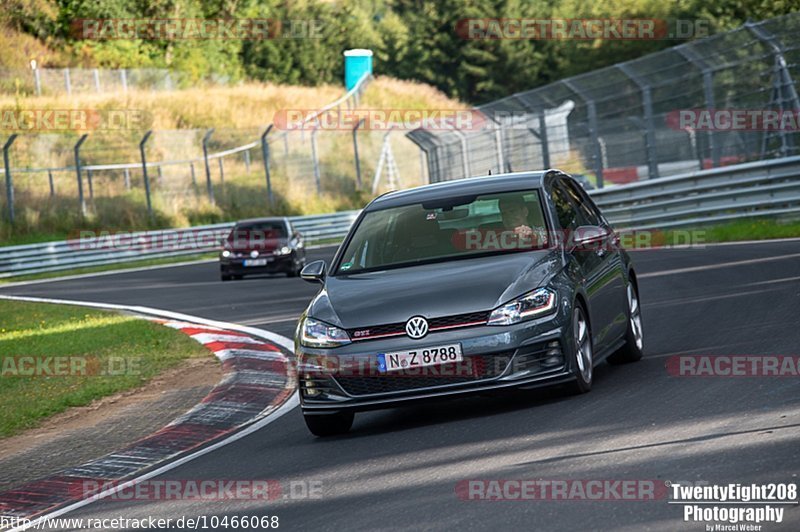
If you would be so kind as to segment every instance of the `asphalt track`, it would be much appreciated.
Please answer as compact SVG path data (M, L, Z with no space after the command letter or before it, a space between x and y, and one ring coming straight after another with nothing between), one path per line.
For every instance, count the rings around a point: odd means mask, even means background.
M350 435L321 441L310 436L297 409L252 435L169 472L166 479L271 479L322 483L322 498L212 502L96 502L65 516L81 518L276 515L285 530L356 530L373 529L478 530L512 528L556 530L705 530L704 522L683 522L682 506L657 501L465 501L456 496L455 485L465 479L646 479L718 484L800 482L800 377L674 377L664 367L671 355L800 355L800 241L641 251L633 255L639 272L645 334L645 359L622 367L598 366L592 393L566 398L557 389L498 397L478 397L431 405L359 414ZM259 327L290 337L297 317L317 288L298 279L266 277L221 283L216 264L201 264L5 288L0 293L150 306ZM762 530L800 530L800 507L789 506L780 525L766 525ZM333 250L318 250L308 258L329 256Z

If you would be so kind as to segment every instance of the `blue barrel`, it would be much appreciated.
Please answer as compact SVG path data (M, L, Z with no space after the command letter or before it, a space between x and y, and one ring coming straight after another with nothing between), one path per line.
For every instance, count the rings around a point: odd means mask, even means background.
M352 49L344 52L345 62L345 85L347 90L352 89L364 75L372 73L372 61L373 51L365 49Z

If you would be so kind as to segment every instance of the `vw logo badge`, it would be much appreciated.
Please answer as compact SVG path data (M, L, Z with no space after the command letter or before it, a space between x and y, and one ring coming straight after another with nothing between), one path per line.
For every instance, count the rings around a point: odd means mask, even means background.
M405 329L407 334L410 338L417 339L423 338L428 332L429 326L427 321L424 317L416 316L409 319L406 324Z

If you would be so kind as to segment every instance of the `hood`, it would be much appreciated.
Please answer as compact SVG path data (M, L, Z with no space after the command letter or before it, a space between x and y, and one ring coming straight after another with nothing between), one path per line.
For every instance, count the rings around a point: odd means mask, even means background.
M247 253L254 250L258 250L260 252L270 252L287 244L289 239L281 238L275 238L273 239L267 239L259 241L248 241L246 238L239 241L231 239L226 240L224 244L224 249L240 252Z
M380 271L327 277L324 289L312 303L308 315L348 329L368 326L404 322L416 314L431 318L490 310L545 283L561 269L561 255L555 250L538 251L460 260Z

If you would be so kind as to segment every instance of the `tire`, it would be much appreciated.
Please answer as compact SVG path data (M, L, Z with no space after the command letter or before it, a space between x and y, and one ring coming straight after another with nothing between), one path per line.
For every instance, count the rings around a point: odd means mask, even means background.
M222 273L220 276L221 281L226 282L226 281L230 281L232 277L228 274Z
M316 436L323 437L338 435L347 433L352 426L354 419L354 412L339 412L335 414L317 415L310 415L304 414L304 418L309 431Z
M245 277L242 275L234 275L231 277L235 280L241 280Z
M570 387L570 391L574 394L582 394L590 391L592 386L593 364L593 345L592 336L587 314L582 305L576 302L573 309L572 328L573 339L571 343L571 354L573 366L573 372L575 376L575 380Z
M634 362L641 360L643 353L643 334L640 303L636 286L632 282L627 285L628 317L625 344L607 359L610 364L615 365Z

